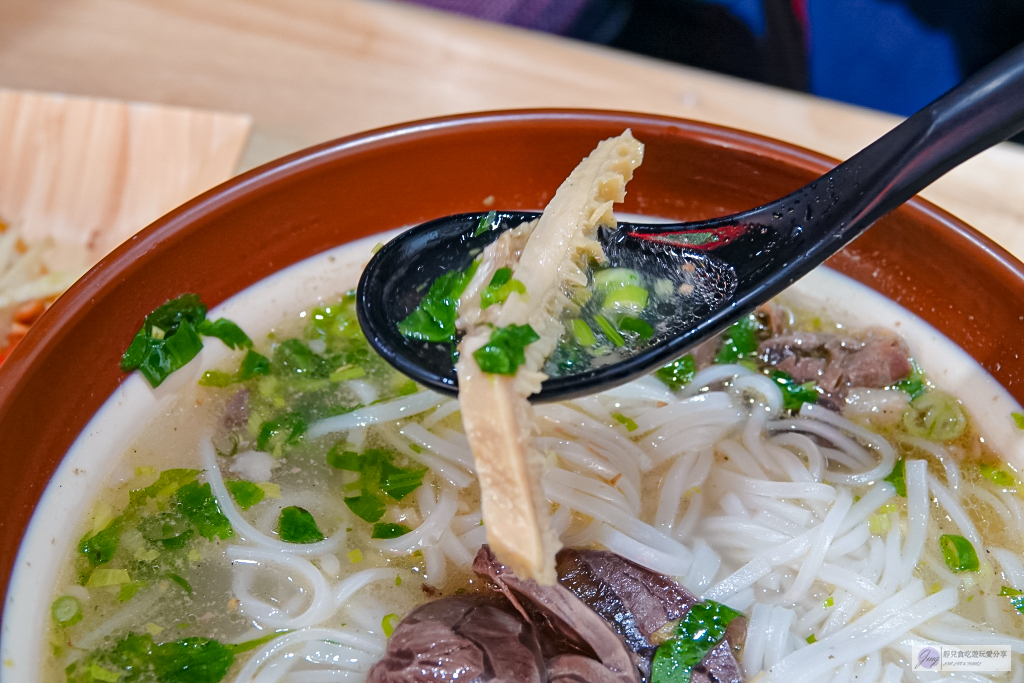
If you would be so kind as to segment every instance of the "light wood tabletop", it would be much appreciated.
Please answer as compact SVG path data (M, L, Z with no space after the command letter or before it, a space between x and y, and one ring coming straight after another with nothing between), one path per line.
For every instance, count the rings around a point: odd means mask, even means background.
M529 107L591 107L634 110L692 118L757 132L844 159L895 125L897 117L599 47L380 0L3 0L0 4L0 87L51 91L250 114L254 125L239 171L309 145L362 130L413 119L469 111ZM1003 144L966 163L922 193L999 242L1019 258L1024 257L1024 148Z

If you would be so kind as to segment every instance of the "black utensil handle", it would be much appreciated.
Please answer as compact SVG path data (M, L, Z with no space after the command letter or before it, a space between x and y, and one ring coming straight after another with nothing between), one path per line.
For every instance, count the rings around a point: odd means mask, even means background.
M881 217L906 201L955 166L1024 129L1024 43L1010 51L897 126L885 135L828 174L842 193L853 190L846 208L847 217L838 228L837 238L847 241Z

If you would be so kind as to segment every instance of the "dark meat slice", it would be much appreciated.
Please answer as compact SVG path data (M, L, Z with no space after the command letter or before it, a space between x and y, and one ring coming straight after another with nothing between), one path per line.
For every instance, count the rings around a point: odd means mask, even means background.
M734 649L731 645L728 635L713 648L692 671L690 683L743 683L744 679L741 668L734 655Z
M436 683L440 682L479 683L543 683L546 679L545 666L534 629L517 615L506 602L482 596L444 597L411 611L397 627L389 640L384 657L371 668L367 679L368 683Z
M846 380L851 386L877 388L888 386L910 375L913 370L909 357L909 351L902 339L895 334L884 330L871 330L861 349L844 356L841 365Z
M887 330L873 329L862 339L847 338L834 334L807 332L797 332L773 337L759 344L759 354L767 362L788 373L798 382L814 381L834 399L841 400L850 386L877 388L888 386L908 376L912 371L908 348L900 337Z
M578 655L559 655L548 661L548 675L550 683L616 683L620 680L616 675L595 659Z
M626 645L605 620L562 585L542 586L531 580L521 580L505 566L498 562L488 545L484 545L477 554L473 567L476 573L490 578L528 620L532 616L522 603L524 599L543 616L551 630L565 638L568 642L586 652L592 652L600 663L614 675L614 680L619 683L638 683L638 668Z
M608 551L566 549L559 552L556 567L560 582L610 623L634 651L641 652L655 647L661 643L652 641L651 637L668 623L682 618L691 606L698 603L698 599L670 578L651 571Z

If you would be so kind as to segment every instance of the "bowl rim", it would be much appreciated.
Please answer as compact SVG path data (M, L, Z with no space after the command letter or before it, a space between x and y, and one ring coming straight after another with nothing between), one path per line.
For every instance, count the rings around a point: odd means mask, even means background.
M31 380L56 344L96 304L96 300L126 276L144 266L147 256L169 241L189 235L202 218L230 210L232 205L265 186L283 183L305 171L342 156L393 144L397 140L413 141L452 129L482 129L532 121L594 121L620 124L643 123L670 127L701 141L764 157L822 174L839 162L835 158L780 140L711 123L663 115L615 110L559 108L539 108L471 112L400 123L354 134L305 148L247 171L207 191L161 217L118 246L92 268L52 305L0 367L0 443L5 443L4 432L15 427L6 416L19 397L29 390ZM978 250L1005 281L1016 280L1024 292L1024 265L1005 249L947 211L918 196L904 204L924 219L932 219L963 242ZM44 483L28 494L28 512L19 519L10 518L19 511L11 507L0 518L0 533L7 537L0 545L0 584L6 597L13 566L30 518L45 488ZM60 460L47 469L44 481L48 482ZM66 453L88 419L62 449ZM100 396L97 409L109 396ZM221 300L209 300L208 305L217 305ZM292 264L280 263L277 270ZM14 457L9 452L0 457Z

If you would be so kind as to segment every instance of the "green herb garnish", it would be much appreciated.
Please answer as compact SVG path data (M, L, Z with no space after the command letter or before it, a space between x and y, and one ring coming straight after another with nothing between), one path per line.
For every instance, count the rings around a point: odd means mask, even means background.
M696 372L695 363L693 356L688 354L654 372L655 377L665 384L671 391L678 391L692 380Z
M347 507L359 518L371 523L377 522L383 515L385 511L385 503L381 497L370 493L364 493L360 495L352 497L346 497L344 501Z
M234 480L225 482L227 488L238 506L243 510L247 510L254 505L262 501L265 496L265 491L256 484L245 480Z
M398 329L403 336L420 341L435 342L454 342L456 337L455 324L459 299L468 284L478 265L478 261L474 261L465 271L451 270L435 279L421 303L398 324Z
M588 347L593 347L597 342L595 335L587 323L583 319L576 318L571 320L571 331L574 338L581 346Z
M69 595L65 595L56 599L51 606L51 615L54 621L59 625L65 627L71 626L81 621L83 617L82 607L77 598Z
M619 321L619 329L626 331L636 333L640 339L646 340L652 336L654 331L651 325L642 319L626 316Z
M203 347L200 334L221 338L230 347L251 346L251 340L232 322L222 319L212 322L206 320L206 307L196 294L184 294L161 305L146 317L144 323L122 356L120 366L125 372L138 369L153 387L159 386L169 375L193 359Z
M608 340L616 347L621 347L625 344L625 340L611 322L604 315L598 314L594 316L594 321Z
M303 508L295 506L290 506L282 509L279 517L278 530L282 540L292 543L306 544L322 541L324 537L311 513Z
M487 344L475 351L473 356L482 371L494 374L514 375L519 366L525 362L525 347L538 340L539 336L530 325L517 325L513 324L506 327L494 329Z
M380 523L376 523L373 527L371 538L378 539L393 539L404 535L410 532L410 528L402 524Z
M496 271L490 283L481 293L481 309L486 308L491 305L504 303L513 291L522 295L526 294L526 289L523 283L511 277L511 268L505 267Z
M967 427L967 419L958 401L951 396L939 391L929 391L912 400L910 405L903 417L903 425L910 434L927 439L941 441L950 441L961 435Z
M730 326L723 335L722 344L713 361L718 364L734 363L746 356L756 355L758 348L758 337L761 327L755 315L750 314Z
M785 409L797 412L804 403L816 404L818 396L815 383L811 381L800 384L796 384L792 376L782 371L774 371L770 377L781 387Z
M901 497L906 497L905 466L905 462L903 458L896 460L892 472L883 479L894 485L897 495Z
M628 432L633 432L638 428L635 422L631 419L620 413L612 413L612 417L618 422L623 425L624 425Z
M1024 430L1024 413L1018 412L1011 412L1011 416L1015 423L1018 428Z
M962 536L950 534L940 536L939 542L946 565L952 572L978 571L980 564L975 550L971 542Z
M177 503L177 510L192 523L199 534L210 541L216 538L224 540L234 536L229 520L223 513L211 491L210 483L201 485L194 481L181 487L176 493Z
M676 627L676 636L659 646L652 661L651 683L689 683L693 668L724 638L727 628L733 619L742 615L738 612L713 601L707 601L692 606Z
M496 224L496 211L491 210L479 220L477 227L474 232L473 236L476 237L488 231L492 226Z
M1024 592L1007 586L1003 586L998 594L1001 596L1009 597L1012 605L1019 613L1024 614Z
M308 425L303 417L297 413L288 413L275 419L263 422L257 437L256 450L269 452L278 451L286 445L294 445L306 431Z
M1016 486L1017 483L1014 477L1005 471L1000 469L995 466L988 463L979 463L979 471L981 475L999 486L1008 487Z
M354 485L360 489L360 495L345 498L345 502L351 511L363 520L371 523L376 522L382 517L386 506L385 496L400 501L422 484L422 479L429 469L425 467L399 467L394 464L395 454L384 449L369 449L360 454L342 449L342 444L336 444L329 452L327 458L328 464L337 469L359 473L359 480Z
M234 653L231 648L211 639L196 637L156 644L150 634L141 635L130 633L111 647L95 650L85 658L69 665L65 671L68 683L92 683L97 680L112 683L141 683L145 681L155 681L159 683L218 683L223 679L234 660Z

